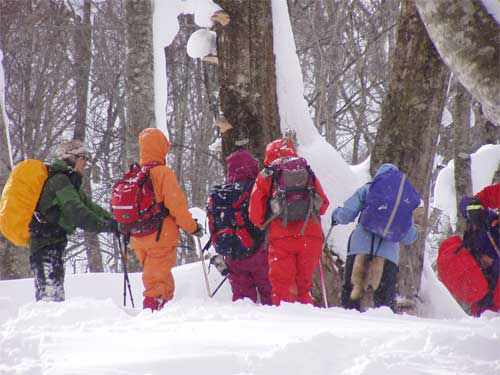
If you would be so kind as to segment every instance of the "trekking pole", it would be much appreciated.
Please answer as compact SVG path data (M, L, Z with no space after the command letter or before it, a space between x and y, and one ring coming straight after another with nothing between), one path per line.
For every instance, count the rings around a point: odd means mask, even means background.
M213 298L217 292L221 287L228 277L229 276L225 276L211 295L212 296L209 296Z
M319 268L321 285L323 297L324 307L327 308L328 308L328 303L326 289L324 276L321 259L322 255L322 253L319 259Z
M212 298L213 296L210 290L210 286L209 284L207 268L205 263L204 254L203 254L205 249L201 245L201 240L198 236L197 239L198 245L200 249L201 260L204 276L207 292L209 297ZM207 246L210 242L210 241L207 244Z
M321 255L319 259L319 265L320 279L323 297L323 300L325 308L328 308L328 303L326 290L326 286L325 282L323 269L321 260L322 254ZM332 232L334 225L331 225L331 226L326 236L327 237L323 236L324 238L324 244L323 249L327 246L327 242ZM333 256L332 258L332 262L334 263Z
M135 308L135 306L132 293L131 288L130 280L129 280L127 267L126 262L127 251L126 240L124 236L123 243L120 239L120 238L119 234L117 237L122 261L122 265L124 274L123 289L123 304L126 308L126 304L127 286L129 293L132 307Z

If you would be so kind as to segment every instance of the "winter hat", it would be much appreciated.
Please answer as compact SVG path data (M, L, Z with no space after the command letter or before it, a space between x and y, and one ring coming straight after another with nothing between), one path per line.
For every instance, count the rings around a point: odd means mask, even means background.
M269 166L273 161L279 158L287 156L297 157L298 156L295 150L293 143L286 138L282 139L276 140L268 144L266 148L266 154L264 162L264 166Z
M250 180L255 180L259 172L259 167L258 162L247 150L243 149L232 153L226 159L227 170L226 177L227 183L233 183L238 182L243 183Z
M88 151L82 141L78 140L72 140L66 141L61 143L58 147L56 151L56 155L55 155L57 159L64 160L69 165L73 167L76 165L76 159L83 157L89 159L90 155Z

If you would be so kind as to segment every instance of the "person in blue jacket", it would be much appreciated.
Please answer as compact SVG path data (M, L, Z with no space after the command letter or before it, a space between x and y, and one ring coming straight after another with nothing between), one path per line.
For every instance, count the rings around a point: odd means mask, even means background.
M380 269L378 279L374 286L373 301L375 307L387 306L396 312L396 289L400 246L398 242L393 242L380 237L366 229L359 222L351 234L348 242L347 257L344 275L344 282L341 297L342 307L360 310L360 296L353 296L353 268L355 268L355 277L360 278L356 274L359 268L354 266L356 257L360 255L359 259L373 258L374 248L376 249L376 259L381 262L373 262L375 267L377 263ZM343 207L337 207L332 214L332 225L353 223L365 207L366 198L371 184L367 183L356 190L354 194L344 202ZM410 228L400 241L404 244L411 244L417 239L418 231L416 226L413 222ZM391 170L398 171L397 167L391 164L381 164L375 176ZM366 271L367 279L371 271Z

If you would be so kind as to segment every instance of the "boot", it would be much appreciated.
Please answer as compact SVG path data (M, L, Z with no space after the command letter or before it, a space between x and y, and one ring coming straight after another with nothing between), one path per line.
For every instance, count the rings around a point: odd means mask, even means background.
M145 297L143 301L143 309L150 309L153 311L158 311L162 309L166 303L168 301L162 300L164 299L160 296L161 297Z
M360 299L363 295L364 292L363 285L366 273L367 265L368 259L369 261L369 256L364 254L356 254L355 258L351 278L351 284L354 285L350 295L350 299L354 301Z

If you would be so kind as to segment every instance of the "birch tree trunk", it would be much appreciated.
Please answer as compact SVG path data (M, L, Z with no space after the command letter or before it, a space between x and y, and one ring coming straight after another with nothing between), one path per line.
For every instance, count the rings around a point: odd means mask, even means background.
M126 0L127 44L128 51L126 69L127 115L126 146L126 155L127 165L138 161L139 155L138 137L141 131L146 128L156 127L154 108L154 68L153 45L152 16L152 0Z
M448 70L441 60L430 39L419 17L413 0L406 0L403 4L389 90L383 104L381 120L372 154L370 167L372 175L383 162L395 163L408 176L422 196L427 212L428 208L431 174L444 101ZM401 297L414 301L419 292L423 261L425 236L421 235L415 244L401 247L398 281L398 292Z
M219 5L229 14L231 21L226 27L217 26L217 47L219 63L220 97L222 112L233 128L223 134L223 157L227 156L237 148L235 141L249 138L248 150L261 160L264 158L266 144L280 136L280 129L276 89L275 61L273 51L273 33L271 7L271 0L218 0Z
M432 1L422 0L415 0L421 17L434 44L445 62L465 87L482 104L487 117L500 126L500 57L499 26L493 17L486 10L481 0L436 0Z

